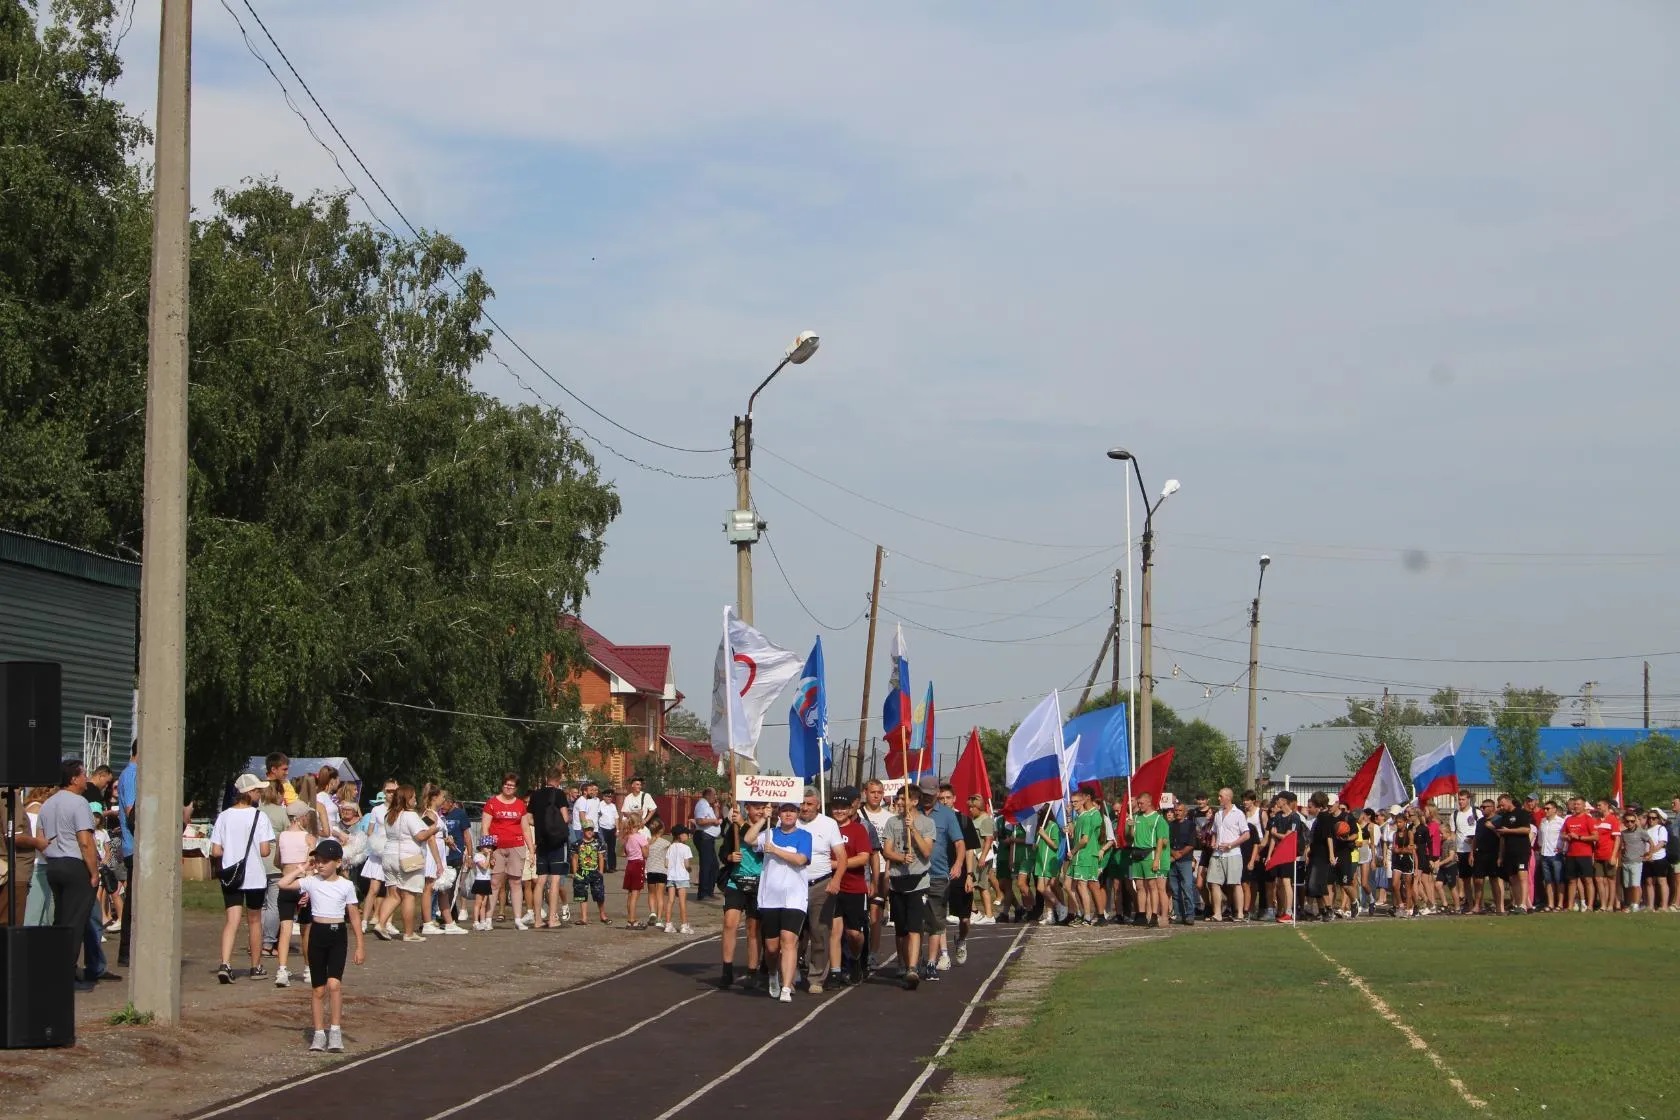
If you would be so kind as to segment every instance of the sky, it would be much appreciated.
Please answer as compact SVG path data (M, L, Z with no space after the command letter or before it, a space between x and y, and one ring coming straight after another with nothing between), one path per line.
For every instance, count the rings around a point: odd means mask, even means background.
M728 2L705 5L250 0L348 141L414 223L459 239L496 292L492 313L554 378L629 430L696 455L646 443L582 409L511 347L476 375L486 392L565 406L624 499L583 615L614 642L672 644L677 685L705 717L722 605L735 599L735 560L724 538L730 422L800 330L823 338L810 363L783 371L755 405L754 497L775 548L755 548L756 623L772 641L802 651L823 634L834 738L856 735L874 545L887 548L870 726L876 733L892 626L904 624L916 696L934 679L945 766L969 725L1009 727L1050 690L1083 685L1109 622L1113 570L1126 563L1128 477L1104 452L1129 447L1153 496L1172 477L1183 486L1155 515L1156 694L1244 740L1249 607L1264 552L1259 720L1269 737L1341 713L1344 697L1543 684L1571 698L1593 680L1607 725L1639 722L1642 656L1650 654L1655 722L1680 721L1680 540L1671 493L1680 163L1680 9L1651 3L1057 5ZM338 161L313 140L222 4L199 0L195 16L193 197L269 175L299 194L357 186L383 221L397 222L267 43L243 0L227 0ZM118 94L152 120L158 0L138 0ZM760 759L785 760L785 731L769 726ZM1142 497L1131 484L1131 538L1143 530Z

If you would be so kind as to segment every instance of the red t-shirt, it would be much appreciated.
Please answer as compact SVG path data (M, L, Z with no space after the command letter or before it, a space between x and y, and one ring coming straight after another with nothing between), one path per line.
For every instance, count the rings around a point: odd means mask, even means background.
M1618 834L1623 829L1619 821L1613 814L1601 820L1596 821L1596 841L1594 859L1601 861L1608 861L1612 859Z
M498 849L523 848L525 844L522 821L528 810L524 799L515 798L512 802L503 801L499 795L486 802L483 813L491 818L490 834L496 841Z
M868 829L855 818L840 828L849 859L859 854L869 852L872 846ZM867 881L864 867L848 868L841 877L840 893L861 895L867 893Z
M1582 813L1565 817L1564 832L1566 838L1565 856L1573 858L1585 857L1592 858L1594 851L1594 843L1592 839L1580 840L1569 834L1580 834L1592 837L1598 823L1590 814Z

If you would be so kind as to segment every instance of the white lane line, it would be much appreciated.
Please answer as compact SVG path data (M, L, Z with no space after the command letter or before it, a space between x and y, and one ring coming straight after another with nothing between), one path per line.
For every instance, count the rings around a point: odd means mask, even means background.
M933 1057L899 1100L886 1120L900 1120L913 1103L917 1095L936 1071L936 1062L946 1055L989 989L1017 951L1029 928L1024 927L1016 936L991 973L977 990Z
M489 1015L422 1036L351 1061L334 1065L308 1076L294 1079L264 1091L240 1099L209 1112L194 1114L196 1120L205 1120L236 1111L254 1103L327 1077L339 1074L434 1040L490 1023L558 998L585 991L646 968L698 946L719 939L717 934L684 945L625 969L577 986L545 994Z
M717 1087L744 1070L773 1047L791 1037L806 1026L817 1016L854 992L860 990L858 986L849 986L832 998L818 1005L791 1028L771 1038L756 1050L734 1066L693 1092L669 1109L657 1116L653 1120L670 1120L689 1106ZM895 953L879 963L883 966L897 957Z
M1336 960L1310 939L1306 932L1297 927L1296 931L1305 942L1337 971L1339 975L1361 994L1378 1014L1405 1037L1413 1050L1422 1052L1444 1077L1465 1103L1473 1109L1486 1109L1489 1103L1473 1095L1466 1084L1446 1063L1442 1057L1379 996L1370 987L1366 981Z
M569 1061L601 1046L621 1039L660 1019L710 995L716 994L720 989L712 988L673 1005L661 1012L643 1019L615 1035L597 1040L570 1052L537 1069L487 1091L471 1099L432 1115L426 1120L439 1120L467 1110L511 1089L548 1073Z

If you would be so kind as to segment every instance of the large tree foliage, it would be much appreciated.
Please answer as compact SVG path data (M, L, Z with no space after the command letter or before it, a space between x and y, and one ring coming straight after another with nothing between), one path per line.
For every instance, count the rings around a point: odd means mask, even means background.
M1557 765L1572 790L1594 800L1610 797L1613 791L1615 761L1621 756L1624 769L1624 796L1627 804L1664 806L1680 792L1680 740L1658 733L1623 748L1602 743L1587 743L1561 756Z
M1544 767L1540 747L1540 730L1551 723L1559 703L1559 696L1542 687L1523 688L1507 685L1493 713L1492 736L1494 745L1488 759L1490 774L1496 787L1519 798L1534 790Z
M295 198L272 182L217 194L214 212L197 220L192 237L188 654L188 781L198 792L217 788L248 754L346 754L367 777L441 778L469 793L486 791L504 768L531 774L581 747L589 722L565 680L582 652L555 619L580 605L619 502L557 410L509 406L472 388L468 377L491 343L479 325L489 290L457 244L437 234L401 242L351 219L344 197ZM0 0L0 126L8 146L0 178L0 524L117 554L139 555L150 206L132 159L139 130L100 92L116 73L106 45L110 4L67 0L43 31L17 0Z

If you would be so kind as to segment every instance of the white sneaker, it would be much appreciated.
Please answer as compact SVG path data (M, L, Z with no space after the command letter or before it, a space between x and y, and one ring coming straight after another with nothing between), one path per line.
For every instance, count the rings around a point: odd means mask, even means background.
M1054 920L1054 915L1051 910L1046 909L1041 917L1038 924L1042 926L1048 926L1052 924Z
M966 964L968 957L968 950L966 942L958 942L956 949L955 960L956 964L961 965Z
M792 1002L792 991L786 988L782 988L778 997L779 1002L786 1003Z
M427 922L422 927L420 931L421 935L426 936L435 936L444 934L444 929L435 922Z
M328 1052L341 1053L344 1049L341 1026L335 1025L330 1027L327 1033L327 1044L326 1048Z
M673 934L677 933L677 928L674 924L667 922L664 927L664 931L668 934Z
M327 1044L327 1032L323 1030L315 1030L312 1035L311 1041L308 1048L310 1052L321 1052L325 1051Z
M949 971L952 967L951 957L947 951L942 950L937 962L936 968L940 971Z
M679 932L684 935L691 935L695 932L690 924L684 923L680 928Z
M562 924L570 924L572 920L570 905L562 905L560 913Z
M513 924L517 930L524 931L529 931L532 927L532 919L528 916L522 916L515 919Z
M108 932L120 932L122 929L122 921L119 919L108 924L105 928Z
M448 935L466 935L469 930L454 922L452 922L442 928L442 933Z
M389 922L383 927L387 937L394 939L398 939L402 936L401 932L394 922Z
M949 925L954 925L958 924L960 919L953 915L948 914L945 922Z
M274 983L277 988L285 988L289 986L290 980L290 972L287 966L281 965L276 970Z
M780 998L783 991L779 975L779 973L773 973L769 976L768 989L768 993L771 998L776 999Z
M305 967L301 976L301 981L305 984L311 984L311 975L309 967Z

